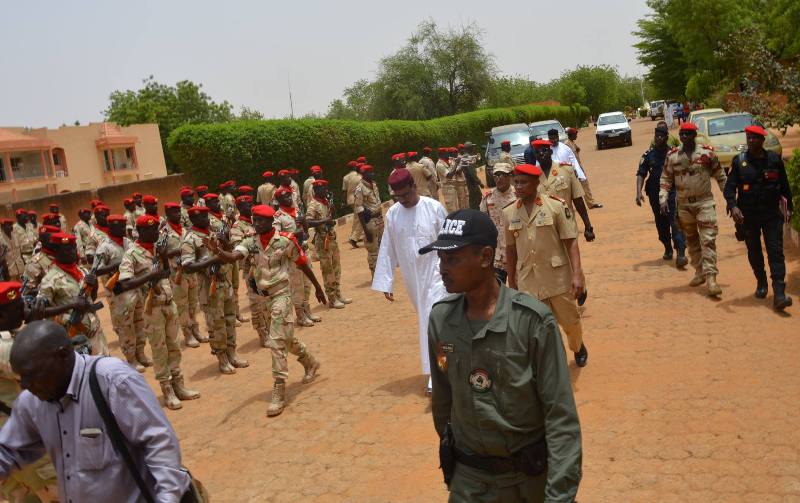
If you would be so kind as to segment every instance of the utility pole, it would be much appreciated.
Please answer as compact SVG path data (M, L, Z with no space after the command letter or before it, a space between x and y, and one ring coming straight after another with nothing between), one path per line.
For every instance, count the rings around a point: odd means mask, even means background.
M287 82L288 90L290 105L290 116L293 120L294 119L293 108L293 103L291 89L290 77L288 73L287 74Z
M644 78L640 77L640 89L642 100L643 105L645 106L649 105L648 104L645 98L643 87L643 79Z

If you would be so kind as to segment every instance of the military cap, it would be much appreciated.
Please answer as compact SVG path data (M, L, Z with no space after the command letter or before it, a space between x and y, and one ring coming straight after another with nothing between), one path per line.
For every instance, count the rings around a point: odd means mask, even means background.
M530 143L535 148L537 148L552 147L552 143L548 140L542 139L537 139Z
M217 199L220 197L215 193L208 193L202 196L205 201L208 201L213 199Z
M39 234L50 233L61 232L61 230L59 226L51 225L42 225L39 229Z
M136 219L135 224L138 227L149 227L158 226L160 222L158 218L151 215L145 214L141 215Z
M364 164L359 167L359 169L360 173L369 172L373 172L374 170L373 166L366 164Z
M366 161L366 157L362 155L362 156L357 157L356 161L358 162L365 163Z
M310 172L313 174L318 174L322 173L322 169L320 166L316 165L312 166L311 165Z
M165 202L163 206L165 210L170 209L180 209L181 205L175 202Z
M208 190L208 186L206 185L200 185L196 187L195 186L195 191L198 192L204 192Z
M764 137L768 136L766 131L763 127L756 125L750 125L745 128L745 133L754 134Z
M149 195L144 195L142 198L142 203L145 204L157 204L157 199L155 196L151 195L147 194Z
M275 210L271 207L266 205L255 205L251 210L251 215L256 216L267 218L273 218L275 214Z
M407 185L414 180L409 170L405 169L400 169L394 171L389 177L388 182L390 186L394 189L403 187Z
M0 219L0 224L12 224L16 221L10 218L4 218Z
M112 214L107 217L107 221L109 224L113 222L126 223L127 219L122 215L116 214Z
M24 215L28 214L28 211L22 208L20 208L15 210L15 215L19 216L20 215Z
M51 244L75 244L77 240L76 236L74 235L62 232L51 233L50 240Z
M190 189L186 188L185 189L181 189L180 194L181 197L192 196L194 193L194 191Z
M323 179L317 179L312 182L312 186L316 186L314 187L321 186L328 186L328 181ZM364 166L363 165L361 169L363 170Z
M235 203L238 204L244 202L252 202L252 196L246 195L240 195L235 199Z
M243 185L237 188L240 193L249 193L254 191L253 187L248 185Z
M0 305L8 304L20 297L21 293L22 284L18 282L12 281L6 282L0 282Z
M680 126L679 131L697 131L698 129L697 125L692 122L685 122Z
M262 177L266 178L270 178L274 176L274 175L273 171L267 170L262 173Z
M208 207L204 206L191 206L187 211L188 215L193 215L201 213L207 213L210 211Z
M277 199L285 194L290 194L294 191L289 187L286 187L280 186L273 192L273 197Z
M144 196L142 194L138 192L134 192L131 197L135 199L136 197L140 198Z
M539 176L543 174L543 172L539 166L528 164L522 164L514 167L514 174L519 174L535 176Z

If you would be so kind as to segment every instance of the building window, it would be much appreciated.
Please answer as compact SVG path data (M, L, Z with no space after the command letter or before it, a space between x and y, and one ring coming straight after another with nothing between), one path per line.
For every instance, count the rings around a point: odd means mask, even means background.
M65 153L62 148L55 148L52 153L54 166L54 173L56 177L60 178L68 176L68 172Z
M17 152L14 157L11 157L11 167L15 180L20 180L40 178L45 177L45 166L42 165L42 153L39 151Z
M1 156L0 159L0 182L5 182L6 180L6 176L5 169L4 160Z

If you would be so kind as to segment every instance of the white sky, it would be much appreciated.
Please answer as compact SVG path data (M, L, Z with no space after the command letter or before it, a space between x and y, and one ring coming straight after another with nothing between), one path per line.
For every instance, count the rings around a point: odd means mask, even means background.
M499 2L464 0L459 1L405 0L401 2L346 0L337 1L139 0L129 2L78 0L59 2L4 2L1 33L3 71L0 80L0 126L56 127L63 123L99 121L113 89L139 89L142 79L152 74L157 81L171 85L185 78L201 84L215 101L229 100L237 110L242 104L258 110L268 117L289 116L287 77L291 78L295 116L311 112L324 113L332 100L341 96L343 89L359 78L373 78L379 59L398 50L423 19L432 18L442 27L459 25L474 20L484 29L484 47L493 54L501 74L520 74L544 82L577 65L609 64L617 66L622 74L640 75L645 72L635 59L635 22L647 12L644 0L614 0L532 1L506 6Z

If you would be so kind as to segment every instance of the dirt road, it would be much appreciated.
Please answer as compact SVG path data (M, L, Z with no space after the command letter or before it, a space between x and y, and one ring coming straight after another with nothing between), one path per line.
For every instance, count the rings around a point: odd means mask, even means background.
M595 195L606 206L590 213L597 237L595 243L580 242L590 294L584 314L585 337L590 353L588 368L571 368L583 432L584 474L579 495L580 502L777 502L800 501L800 434L796 423L800 413L800 304L800 271L797 254L787 254L789 290L797 304L784 315L772 312L769 302L753 299L754 282L742 244L737 242L718 193L720 283L725 292L719 302L688 286L691 274L664 262L649 208L634 206L634 173L639 157L647 147L653 126L650 121L635 121L633 147L594 151L593 127L583 130L578 140ZM393 305L371 290L365 252L341 244L344 292L356 301L345 310L316 309L325 320L316 328L300 329L298 335L323 362L321 379L310 385L300 385L301 365L290 362L289 407L279 418L269 419L264 415L271 392L270 353L260 348L249 323L240 329L241 350L252 365L232 376L220 376L207 346L184 351L184 366L189 384L203 393L202 398L168 414L180 436L185 463L209 488L215 501L333 502L446 501L446 495L437 466L437 444L419 365L415 315L400 285Z

